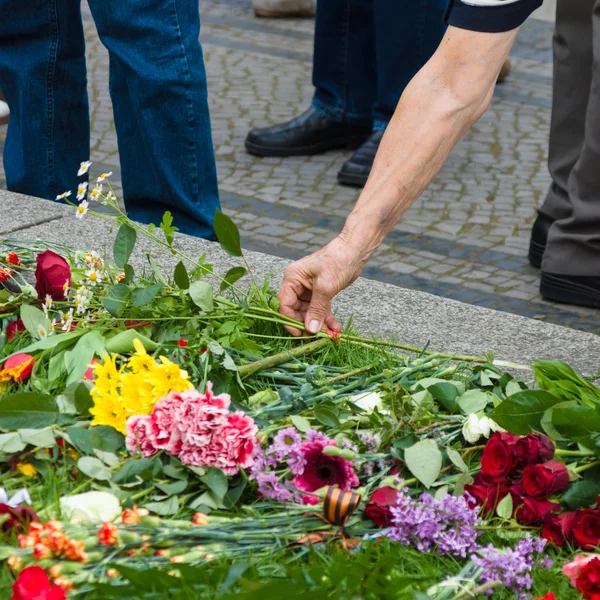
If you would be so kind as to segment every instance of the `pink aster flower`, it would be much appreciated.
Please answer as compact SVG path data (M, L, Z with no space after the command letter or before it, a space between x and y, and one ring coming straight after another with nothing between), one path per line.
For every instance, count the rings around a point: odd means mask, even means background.
M325 455L322 450L328 445L334 445L336 443L320 441L304 442L301 447L306 463L303 473L295 477L293 481L297 488L304 491L313 492L329 485L338 485L343 491L359 485L359 480L354 471L352 462L339 457ZM304 495L302 500L304 504L317 504L319 501L317 497L309 495Z
M125 442L127 450L133 455L141 454L145 458L149 458L156 454L157 450L154 445L152 440L151 421L151 417L135 415L128 418L126 425L126 438Z

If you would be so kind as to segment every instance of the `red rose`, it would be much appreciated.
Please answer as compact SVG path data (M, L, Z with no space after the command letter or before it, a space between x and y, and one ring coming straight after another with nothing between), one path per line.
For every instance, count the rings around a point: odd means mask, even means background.
M6 329L6 335L8 342L18 333L25 331L25 327L23 322L20 317L17 321L13 321L9 323Z
M6 360L0 373L2 373L4 382L12 380L17 383L28 379L31 375L35 362L35 358L28 354L19 353L11 356Z
M377 489L372 495L367 504L364 511L364 516L372 521L377 527L386 527L391 525L391 514L390 507L394 506L397 502L399 491L389 486L385 486Z
M593 558L583 566L579 575L576 580L576 588L585 600L600 600L600 558Z
M484 449L481 462L481 470L483 474L498 481L506 478L514 469L516 465L516 459L514 451L516 443L520 438L514 435L502 432L496 432L491 436Z
M555 449L554 445L549 436L537 434L530 434L518 440L515 445L515 454L517 461L521 464L534 464L544 462L550 460L554 457Z
M60 255L48 250L37 255L37 264L35 272L36 284L36 289L38 296L41 300L45 300L46 295L50 295L53 300L64 300L66 288L71 286L71 272L68 263Z
M560 504L545 500L539 500L532 498L525 497L515 508L515 516L518 522L524 525L536 525L541 523L552 513L560 512Z
M586 509L578 512L576 517L572 526L573 541L576 546L586 550L592 550L600 543L600 510L596 509Z
M529 465L524 468L521 485L526 495L534 498L545 499L555 494L562 492L567 489L569 481L569 474L567 469L564 464L557 461L548 461L550 462L539 464Z
M555 595L553 592L548 592L544 597L533 599L536 600L556 600Z
M27 532L29 529L29 524L34 521L39 523L39 518L33 509L29 507L21 505L16 507L12 507L4 503L0 503L0 516L4 515L8 515L8 519L2 523L1 529L4 534L19 534Z
M495 510L498 504L509 492L508 486L503 482L495 482L481 474L477 475L473 484L465 486L465 491L475 499L475 504L483 507L485 512L491 512Z
M541 531L541 536L558 547L564 547L567 543L571 543L573 536L573 526L577 516L577 512L567 512L560 515L548 515Z
M12 587L13 593L11 600L65 600L66 596L65 591L60 587L55 585L51 585L49 578L45 570L38 566L30 566L22 570Z

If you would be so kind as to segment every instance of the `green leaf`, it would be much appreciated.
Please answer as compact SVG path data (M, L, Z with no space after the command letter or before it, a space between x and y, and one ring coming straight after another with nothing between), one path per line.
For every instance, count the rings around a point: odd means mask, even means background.
M513 502L511 494L507 494L498 504L496 508L496 515L502 519L507 520L512 517L513 509Z
M173 587L177 588L181 587L178 579L156 569L146 569L140 570L127 567L119 563L115 563L107 566L114 567L122 576L126 580L135 587L137 593L133 595L137 598L143 596L138 592L153 592L158 591L162 592L171 590ZM117 586L111 586L110 598L114 592ZM161 598L171 598L172 596L163 594ZM105 598L110 597L106 594ZM127 598L131 597L128 594Z
M92 435L91 429L72 426L66 429L66 433L74 446L83 454L91 454L93 450Z
M112 473L110 469L104 465L104 463L95 457L82 457L77 461L77 466L79 470L90 478L101 481L108 481L112 478Z
M563 401L556 404L547 410L545 412L541 419L541 425L544 432L555 442L568 441L568 439L561 435L553 424L553 414L556 409L569 407L572 406L578 406L578 401Z
M134 278L135 273L133 268L130 264L126 264L123 269L125 276L123 283L128 284L132 282Z
M214 223L215 231L218 241L222 248L230 255L240 257L243 255L242 251L239 231L237 227L231 219L219 210L217 209L215 213Z
M177 286L181 289L185 290L189 288L190 282L186 267L185 266L182 261L177 263L174 272L174 280Z
M34 339L41 339L39 328L43 328L47 335L49 332L50 323L43 311L31 305L23 304L20 312L23 323L26 329Z
M580 400L590 405L592 405L600 403L600 389L582 377L573 369L568 365L562 362L554 361L537 360L532 363L532 367L540 387L550 392L555 395L567 400Z
M11 430L29 428L34 429L46 427L55 424L60 424L71 421L71 417L60 413L56 402L52 397L42 394L31 392L20 392L5 397L0 400L0 428Z
M560 435L583 445L588 448L596 450L593 436L600 432L600 415L594 408L587 406L571 406L564 408L555 408L553 412L552 423Z
M172 226L173 220L172 214L168 211L166 211L163 216L160 226L165 236L165 238L169 246L172 246L174 238L174 233L179 230L176 226Z
M20 452L25 448L26 444L22 440L18 432L11 432L9 433L0 434L0 452L10 455Z
M435 401L439 402L445 410L452 414L459 412L460 408L457 401L457 398L459 394L456 386L447 382L442 382L431 385L427 388L429 392L433 397Z
M200 478L201 480L216 497L220 500L224 498L228 488L227 478L221 470L214 467L210 467L207 472L206 475Z
M487 393L481 390L473 389L464 393L458 400L458 404L461 410L465 415L469 415L481 411L487 406L491 399L491 396Z
M541 420L545 412L550 408L562 400L542 390L527 390L521 392L515 393L505 400L491 413L491 417L502 427L513 434L525 435L542 429Z
M143 506L152 512L161 516L165 516L172 515L176 514L179 510L179 501L176 496L172 496L166 500L157 502L148 502Z
M110 453L115 453L122 448L125 442L125 436L112 427L108 426L95 426L91 428L92 434L92 442L93 448Z
M113 248L113 252L115 263L119 268L123 269L128 262L136 242L136 232L132 227L125 223L119 228L115 239Z
M140 287L136 288L132 291L132 297L134 307L139 307L143 306L147 304L153 299L163 286L163 283L157 283L152 285L144 287Z
M505 391L507 397L511 396L522 391L521 387L518 383L514 381L509 381L506 386Z
M105 347L107 352L111 353L124 354L130 353L135 350L134 343L133 344L134 339L138 339L147 351L153 351L159 347L157 343L153 341L134 329L129 329L120 333L106 341Z
M33 343L21 349L17 352L13 353L13 355L19 353L33 353L42 350L55 349L58 351L59 348L69 345L69 343L85 334L85 330L81 329L80 331L76 331L54 335L42 340Z
M94 355L103 356L105 351L104 338L99 331L94 330L88 332L79 339L66 362L66 367L69 372L66 384L67 386L82 379L90 365Z
M230 488L224 498L224 504L227 509L231 508L237 503L241 496L247 484L247 479L244 477L240 477L238 482Z
M329 427L336 428L340 426L340 422L336 414L331 410L325 407L321 407L314 410L313 413L314 417L321 423Z
M234 284L248 272L244 267L238 266L230 269L226 274L223 281L220 286L220 291L223 291Z
M148 459L141 458L137 459L128 459L123 465L112 477L112 483L117 484L135 480L138 475L141 476L146 472L151 476L155 462L154 459Z
M566 505L569 510L575 510L579 508L584 508L592 506L596 504L597 499L600 494L600 485L597 481L591 480L582 480L570 485L566 493L562 496L561 501Z
M189 295L194 303L205 312L210 312L214 309L213 296L213 290L211 285L204 281L194 281L189 288Z
M299 415L290 415L290 419L295 427L301 432L305 433L309 431L311 428L310 422L305 418Z
M452 448L448 447L446 450L448 457L451 461L460 471L467 474L469 470L462 457L460 453Z
M110 314L115 317L120 317L124 311L127 305L127 299L130 293L130 289L127 285L119 283L119 284L114 285L107 288L103 297L102 298L103 305Z
M179 494L183 492L186 488L188 484L186 480L181 480L171 483L163 483L165 484L157 483L156 487L162 491L165 495L170 496Z
M55 436L51 427L41 429L37 428L33 429L20 429L18 432L21 438L24 443L43 448L52 448L55 444Z
M89 416L89 409L93 407L93 401L90 392L92 386L92 382L87 382L83 381L75 388L74 397L75 409L83 416Z
M415 478L417 478L425 487L430 488L436 480L440 474L442 466L442 455L436 443L432 440L422 440L404 451L404 458L407 466Z
M154 273L158 280L162 282L163 284L167 285L167 281L166 280L162 274L159 267L152 257L148 252L146 256L149 263Z

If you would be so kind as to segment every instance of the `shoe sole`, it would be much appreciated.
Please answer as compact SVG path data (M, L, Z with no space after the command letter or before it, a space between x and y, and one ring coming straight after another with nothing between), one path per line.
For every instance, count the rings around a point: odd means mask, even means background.
M544 253L545 249L545 245L535 241L532 239L530 242L528 258L531 265L536 268L541 268Z
M256 17L263 18L300 18L313 17L317 14L315 10L303 10L283 12L271 11L254 8L254 12Z
M355 174L346 173L342 171L340 171L337 176L338 182L344 185L355 187L364 187L368 179L368 174L366 177Z
M369 135L364 136L358 136L336 140L328 140L313 145L289 148L285 148L274 146L267 146L256 144L246 140L245 145L246 150L251 154L262 157L287 157L311 155L319 154L330 150L343 148L356 149L365 142Z
M561 303L578 305L596 308L600 308L600 292L598 289L563 279L558 276L546 273L542 273L540 287L540 293L546 299Z

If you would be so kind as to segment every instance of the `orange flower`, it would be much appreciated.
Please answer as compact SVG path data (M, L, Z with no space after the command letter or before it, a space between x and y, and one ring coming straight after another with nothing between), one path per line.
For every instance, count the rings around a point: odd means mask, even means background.
M106 572L106 576L109 578L113 578L117 577L119 573L118 572L117 570L113 568L109 568Z
M122 524L133 525L138 524L141 517L149 516L150 510L143 508L139 508L135 504L132 509L127 509L123 512L122 517Z
M46 523L43 527L44 530L49 532L52 531L62 531L63 527L61 522L56 520L51 520L47 522Z
M155 551L154 555L158 557L168 557L170 553L171 552L167 549L159 549Z
M48 570L50 577L54 579L60 576L62 571L62 565L60 564L53 564Z
M194 516L192 521L194 525L203 526L208 524L209 520L206 514L205 514L201 512L195 512Z
M20 266L21 265L21 261L19 257L16 252L12 251L11 251L7 254L6 258L7 262L16 266Z
M33 550L33 558L37 561L47 559L52 557L52 552L50 548L46 545L40 542L39 542L34 545Z
M15 571L19 569L22 563L22 561L21 557L17 556L12 556L7 559L7 564L9 568L13 571Z
M17 539L18 539L18 547L23 548L33 547L37 542L36 536L20 534Z
M68 539L65 550L65 557L69 560L83 562L87 562L88 557L85 551L85 546L84 542L80 540Z
M106 546L110 546L115 544L118 538L118 527L111 522L105 522L100 528L98 532L98 538L101 543Z
M62 555L65 551L69 540L65 534L61 531L51 531L47 536L44 543L58 556Z
M0 371L0 381L10 381L11 379L15 382L23 381L30 377L35 363L34 357L28 354L19 353L12 356L7 359L4 364L3 370Z
M43 525L39 522L33 522L30 524L29 531L29 535L39 536L42 532L43 531L45 526Z
M14 273L14 271L8 268L2 267L0 267L0 283L3 283L7 281Z
M54 585L55 585L63 589L64 591L68 592L72 590L73 586L73 582L67 578L63 576L59 576L53 580Z

